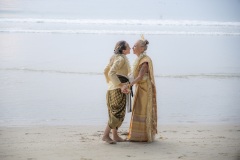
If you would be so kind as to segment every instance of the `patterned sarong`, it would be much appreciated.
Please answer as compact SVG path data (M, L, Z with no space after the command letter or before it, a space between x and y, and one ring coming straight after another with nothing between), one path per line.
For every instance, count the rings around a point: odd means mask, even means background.
M106 98L107 98L107 104L108 108L109 118L108 124L111 129L118 129L121 125L123 121L125 116L126 106L126 94L122 93L120 88L113 90L108 90Z

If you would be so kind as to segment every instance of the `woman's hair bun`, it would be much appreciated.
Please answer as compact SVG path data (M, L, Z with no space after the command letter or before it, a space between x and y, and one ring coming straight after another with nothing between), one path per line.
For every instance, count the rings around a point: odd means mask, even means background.
M144 40L145 44L148 45L149 43L149 41L148 40Z
M116 47L115 45L114 53L117 54L122 54L123 52L121 51L126 50L126 44L127 42L122 40L122 41L117 42Z

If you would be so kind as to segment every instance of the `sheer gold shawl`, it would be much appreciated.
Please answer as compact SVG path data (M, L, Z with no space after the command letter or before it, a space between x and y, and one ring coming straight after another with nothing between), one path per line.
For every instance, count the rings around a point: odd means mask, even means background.
M148 73L148 77L149 77L147 81L148 85L148 93L147 114L146 125L147 129L148 141L151 142L153 141L157 132L157 108L156 93L156 89L154 75L153 66L151 58L145 54L141 54L139 58L135 63L133 74L135 79L138 75L141 65L146 62L148 63L148 68L149 66Z

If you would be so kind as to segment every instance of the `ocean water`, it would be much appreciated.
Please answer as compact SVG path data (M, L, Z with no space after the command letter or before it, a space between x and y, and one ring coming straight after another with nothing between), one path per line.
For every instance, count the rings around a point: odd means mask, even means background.
M185 0L180 2L176 0L125 1L102 0L96 1L90 0L86 2L74 0L66 1L24 0L12 1L0 0L0 125L85 125L106 124L108 116L105 98L107 87L103 74L104 68L112 54L116 41L125 40L132 46L142 33L150 42L147 54L153 59L157 90L158 112L158 120L160 124L177 123L240 123L240 15L240 1L236 0L209 1ZM124 124L128 125L131 114L127 112ZM128 57L132 64L136 56L131 53Z

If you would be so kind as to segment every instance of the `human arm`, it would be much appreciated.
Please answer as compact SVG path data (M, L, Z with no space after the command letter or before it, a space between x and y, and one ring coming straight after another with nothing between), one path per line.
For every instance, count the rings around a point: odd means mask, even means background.
M111 66L110 65L109 63L105 68L104 71L105 78L107 83L109 83L110 79L109 80L108 73L109 71Z
M107 83L109 83L110 80L108 74L112 65L114 60L114 56L112 56L109 61L108 65L105 67L104 71L104 75Z
M138 76L130 83L130 86L132 86L141 80L142 80L142 79L146 72L147 74L148 70L148 63L146 62L144 62L141 66Z

